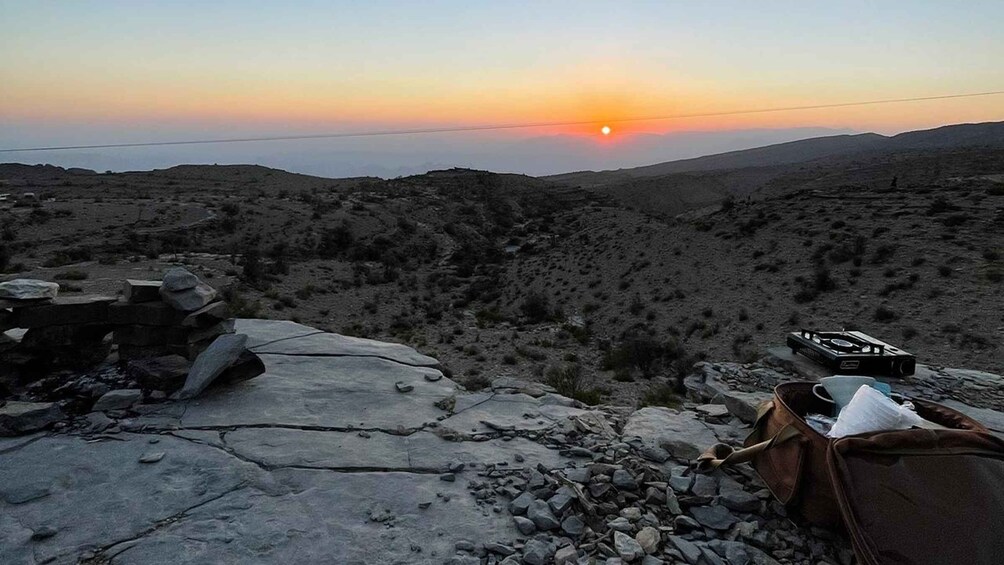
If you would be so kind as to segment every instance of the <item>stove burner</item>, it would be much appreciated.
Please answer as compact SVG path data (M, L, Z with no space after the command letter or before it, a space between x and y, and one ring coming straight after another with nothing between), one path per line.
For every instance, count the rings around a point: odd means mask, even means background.
M846 351L853 351L861 349L861 346L842 339L836 338L827 340L823 340L823 343L827 343L834 348L839 350Z
M878 375L903 376L914 374L915 368L915 357L909 353L857 331L821 332L802 330L788 335L787 343L793 352L801 354L828 368L835 374Z

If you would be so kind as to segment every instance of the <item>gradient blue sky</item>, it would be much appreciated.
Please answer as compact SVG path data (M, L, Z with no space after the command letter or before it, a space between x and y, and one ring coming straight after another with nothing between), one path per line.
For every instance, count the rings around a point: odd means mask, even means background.
M4 1L0 1L0 38L0 141L6 147L65 142L76 143L403 127L568 120L596 121L593 125L498 133L496 138L509 140L546 135L580 135L607 144L595 134L602 121L628 117L998 90L1004 90L1004 2L787 2L557 2L358 2ZM966 100L629 124L617 127L614 136L626 142L632 134L812 126L889 133L956 122L1004 120L1004 96Z

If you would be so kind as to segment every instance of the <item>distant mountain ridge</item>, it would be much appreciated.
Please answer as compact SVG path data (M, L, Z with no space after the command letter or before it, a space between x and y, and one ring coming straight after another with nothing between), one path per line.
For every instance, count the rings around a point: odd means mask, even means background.
M577 184L584 187L597 187L635 179L683 173L796 164L829 157L846 156L865 151L899 151L917 149L939 149L975 146L1004 147L1004 122L987 122L983 123L949 125L932 129L912 131L890 136L873 133L828 136L789 142L689 159L677 160L634 168L603 171L581 171L543 177L548 180L565 184Z

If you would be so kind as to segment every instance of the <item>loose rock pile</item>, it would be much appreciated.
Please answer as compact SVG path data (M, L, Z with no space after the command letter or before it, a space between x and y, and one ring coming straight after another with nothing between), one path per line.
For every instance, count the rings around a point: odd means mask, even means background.
M635 420L656 418L669 427L705 426L734 428L734 436L745 433L743 421L721 410L711 410L704 406L689 405L693 410L678 411L665 408L646 408L627 417L615 410L605 410L605 421L614 425L606 428L580 420L538 439L577 461L576 466L560 469L538 468L508 471L499 466L478 471L479 480L471 481L470 491L477 500L497 512L508 511L523 538L515 540L463 540L457 543L458 554L446 562L456 565L624 564L658 565L664 563L723 565L790 563L848 565L854 560L847 543L834 533L795 525L752 470L742 467L709 475L694 475L689 470L686 459L673 457L671 450L691 451L707 447L687 442L687 436L676 436L677 444L654 445L650 437L630 436L629 431L647 427ZM613 428L625 430L625 435L618 435Z
M235 383L264 373L262 361L245 347L247 336L234 335L234 320L226 303L217 299L217 292L182 267L166 271L163 281L125 280L121 299L104 296L59 297L57 283L22 279L0 283L0 355L0 400L0 422L0 435L15 435L41 429L64 419L67 414L124 410L140 402L158 402L175 393L180 398L193 398L213 382Z

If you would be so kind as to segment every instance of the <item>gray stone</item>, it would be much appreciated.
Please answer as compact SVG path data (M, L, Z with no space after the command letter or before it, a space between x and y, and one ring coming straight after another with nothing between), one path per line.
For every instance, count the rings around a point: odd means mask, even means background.
M195 397L208 387L220 374L236 362L245 348L248 336L241 334L227 334L219 337L201 354L196 358L190 370L184 386L176 395L180 399L189 399Z
M92 411L96 412L126 409L131 407L142 399L142 391L139 389L118 389L106 393L99 398L92 407Z
M622 435L626 437L639 437L645 443L663 448L677 458L690 460L694 459L710 446L718 442L717 436L697 417L696 413L687 411L680 412L664 407L645 407L633 413L625 424Z
M506 556L514 554L515 550L512 546L501 543L495 542L484 543L484 549L490 553Z
M687 475L683 474L687 471L687 467L677 467L672 470L669 480L670 487L677 493L683 494L688 493L694 481L694 475L692 474Z
M510 512L515 515L521 515L525 514L529 506L536 498L529 492L524 492L510 502L509 507Z
M56 403L44 402L31 402L9 401L0 407L0 436L16 436L43 429L54 423L63 419L65 415Z
M665 494L665 498L666 506L670 513L674 515L678 515L682 513L678 498L672 487L666 489Z
M645 553L641 545L635 539L619 531L614 533L614 546L616 551L620 558L627 562L631 562L642 557Z
M673 522L675 530L683 532L700 529L702 525L693 518L689 516L681 514L681 515L675 517Z
M174 267L165 272L160 288L166 291L173 292L195 288L200 282L198 277L183 267Z
M123 298L130 303L138 303L156 301L160 301L160 296L159 292L161 285L161 281L143 280L125 279L123 286Z
M579 538L582 534L585 528L585 522L577 515L573 514L564 519L561 524L561 528L564 533L573 539Z
M147 464L156 463L162 460L165 456L165 452L151 452L143 455L139 458L139 462Z
M400 381L395 383L395 387L397 391L402 393L406 393L410 392L414 390L414 385Z
M691 492L697 496L706 497L714 497L718 492L718 481L713 477L702 474L696 474L694 478L694 482L691 488Z
M577 557L577 551L575 547L570 545L558 549L554 556L554 561L555 565L572 565L576 563Z
M709 565L726 565L726 563L720 558L716 552L706 545L701 545L700 548L704 561Z
M574 493L571 493L567 490L560 490L555 495L548 499L548 504L556 515L561 515L570 507L575 499Z
M419 353L413 348L403 345L324 332L291 321L239 319L236 324L236 332L249 334L248 348L259 354L310 355L332 355L382 358L403 364L422 367L439 367L439 361L433 358Z
M0 298L12 300L33 300L52 299L56 297L60 288L58 283L32 279L15 279L5 282L0 282Z
M88 426L87 431L90 433L99 433L116 424L115 421L110 418L102 412L91 412L85 416Z
M560 522L551 511L547 503L539 499L531 502L527 508L526 516L532 521L539 530L550 530L560 528Z
M642 515L642 510L640 508L632 506L621 509L620 516L627 519L632 522L635 522L641 519Z
M732 515L724 506L696 506L688 510L697 522L706 527L717 530L727 530L739 520L733 515Z
M632 475L627 471L622 469L619 469L614 471L612 478L612 484L619 489L628 490L637 490L638 486L636 481Z
M127 375L135 380L141 388L148 390L158 390L171 393L183 386L191 364L185 357L178 355L169 355L146 359L130 360L127 365Z
M633 531L634 527L629 519L622 517L617 517L607 523L607 527L612 530L618 531L627 532Z
M720 496L720 503L729 509L738 512L754 512L760 509L761 503L760 499L754 494L744 491L723 491Z
M527 565L546 565L552 558L555 554L557 548L554 543L538 538L534 538L526 542L523 549L523 562Z
M635 539L642 548L646 554L652 554L657 552L661 541L661 536L659 532L656 528L650 526L646 526L639 531L635 536Z
M641 565L664 565L664 561L652 555L647 555L641 560Z
M446 561L446 565L481 565L481 560L477 557L472 556L468 555L458 555L450 558Z
M224 301L216 301L186 315L182 322L182 326L197 328L212 326L220 322L231 318L231 314L229 306Z
M524 535L531 535L536 531L536 527L532 520L521 516L513 516L513 521L520 533Z
M701 557L701 550L697 545L679 536L671 535L668 538L670 543L681 553L688 564L693 565L697 565Z
M160 294L163 301L177 311L186 312L193 312L202 308L216 299L217 295L217 291L209 285L200 282L194 287L182 290L172 291L168 290L165 286L161 287Z

